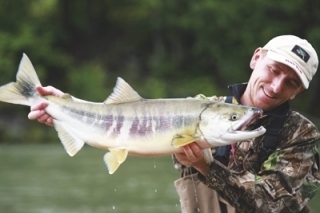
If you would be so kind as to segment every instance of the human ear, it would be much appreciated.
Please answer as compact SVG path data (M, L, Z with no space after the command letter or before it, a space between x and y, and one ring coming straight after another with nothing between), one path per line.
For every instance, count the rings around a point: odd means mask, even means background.
M298 94L296 94L292 95L289 99L289 100L293 100L296 96Z
M252 70L256 68L255 67L259 58L261 57L262 49L263 48L258 48L255 50L250 62L250 67Z
M302 86L298 89L298 91L293 94L289 99L289 100L293 100L296 96L298 94L305 90Z

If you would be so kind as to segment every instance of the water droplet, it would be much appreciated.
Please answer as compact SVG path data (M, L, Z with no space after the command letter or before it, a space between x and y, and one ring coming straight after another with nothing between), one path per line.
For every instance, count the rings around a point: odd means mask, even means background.
M154 156L153 158L154 168L156 168L156 164Z
M155 193L157 193L157 189L155 189Z
M112 208L114 211L115 207L115 206L113 206Z
M116 192L116 189L113 190Z

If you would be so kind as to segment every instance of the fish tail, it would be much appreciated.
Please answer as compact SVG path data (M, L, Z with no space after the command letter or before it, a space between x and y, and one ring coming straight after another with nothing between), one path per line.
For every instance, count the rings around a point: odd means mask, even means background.
M23 53L23 57L22 57L16 77L16 82L12 82L0 87L0 101L9 103L25 105L29 106L32 104L32 100L39 96L39 95L36 89L36 85L41 85L41 84L33 66L27 55Z

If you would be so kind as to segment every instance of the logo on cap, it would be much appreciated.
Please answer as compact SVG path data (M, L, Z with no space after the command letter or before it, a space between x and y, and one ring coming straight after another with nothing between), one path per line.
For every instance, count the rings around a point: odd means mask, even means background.
M293 52L305 62L307 63L308 59L309 61L310 56L304 49L297 45L295 45L292 50L292 52Z

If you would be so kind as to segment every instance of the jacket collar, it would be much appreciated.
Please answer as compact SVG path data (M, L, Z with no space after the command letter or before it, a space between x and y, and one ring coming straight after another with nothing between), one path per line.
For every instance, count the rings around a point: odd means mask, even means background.
M239 83L241 84L236 84L228 86L228 88L231 94L232 94L239 104L241 104L240 99L244 92L247 87L247 83ZM267 115L278 116L282 116L287 115L290 111L290 106L288 101L285 102L279 106L269 111L265 112L263 113Z

